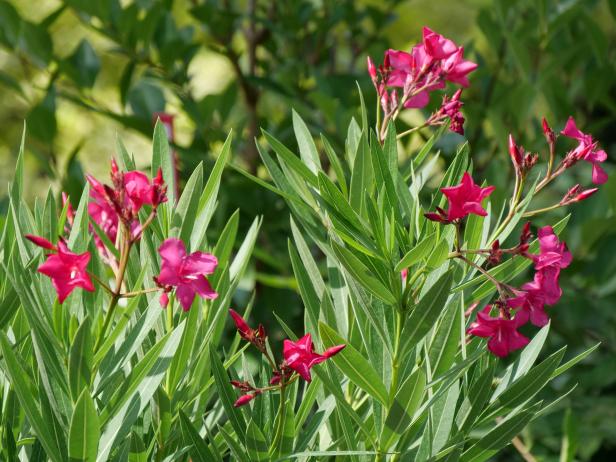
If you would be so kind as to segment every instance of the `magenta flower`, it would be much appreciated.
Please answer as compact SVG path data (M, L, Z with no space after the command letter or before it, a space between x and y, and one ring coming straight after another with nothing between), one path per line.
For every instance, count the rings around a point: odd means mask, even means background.
M91 187L90 192L90 201L88 205L88 213L90 217L105 233L112 243L116 241L119 219L118 214L107 198L107 193L103 185L90 175L85 175ZM95 239L98 247L103 246L97 236Z
M89 252L85 252L81 254L76 254L70 251L65 242L61 239L58 243L57 247L42 237L30 235L24 236L35 244L45 249L55 252L47 255L47 260L39 266L38 271L51 279L52 284L58 295L59 302L62 303L75 288L80 287L88 291L94 291L94 287L86 269L91 256Z
M480 203L493 192L496 187L490 186L483 188L475 184L469 173L465 172L460 184L452 187L447 187L441 188L441 192L447 197L449 204L449 209L445 212L440 209L438 213L428 213L424 215L431 220L446 223L463 218L470 214L474 214L485 217L487 213Z
M321 354L314 353L314 347L310 334L307 334L296 342L286 339L283 341L283 355L287 366L294 370L305 380L311 382L311 376L310 369L314 366L333 356L343 349L347 345L337 345L326 350Z
M607 173L598 165L607 159L607 154L603 149L598 149L598 145L593 139L591 135L583 133L577 127L573 117L569 117L565 127L561 133L565 136L577 140L579 143L575 150L571 153L577 160L582 159L592 164L592 182L595 184L602 184L606 182L608 178Z
M516 330L527 321L526 319L517 317L510 319L501 316L497 317L491 317L490 312L493 306L487 305L482 311L478 312L476 321L471 324L467 331L468 334L484 338L488 338L488 349L494 354L499 357L506 357L510 352L524 347L529 343L529 339Z
M164 288L171 287L176 287L176 295L185 312L190 309L196 294L208 299L215 299L218 295L213 289L205 276L214 273L218 263L216 257L210 254L198 251L187 255L184 243L180 239L170 238L164 241L159 249L162 261L160 274L156 278L156 282Z
M523 285L521 291L519 291L518 296L511 298L506 301L507 306L519 310L516 315L516 318L519 319L520 323L530 321L534 326L542 327L548 323L549 318L545 310L545 306L547 302L546 297L546 293L542 285L543 279L541 273L536 273L534 280Z
M448 58L458 50L457 45L452 41L424 26L423 31L423 45L428 55L437 60Z
M457 51L445 60L442 64L442 71L446 79L451 82L465 87L469 86L468 74L474 71L478 66L477 64L463 59L464 50L461 46Z
M551 267L560 269L569 266L572 260L572 255L568 250L565 242L560 242L551 226L546 226L539 229L537 234L539 242L540 251L539 255L534 256L535 268L539 271Z

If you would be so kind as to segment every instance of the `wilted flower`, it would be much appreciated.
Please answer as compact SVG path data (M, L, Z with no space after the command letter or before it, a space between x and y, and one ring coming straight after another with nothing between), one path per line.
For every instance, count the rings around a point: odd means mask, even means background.
M343 349L347 345L337 345L326 350L321 354L314 353L314 346L312 342L310 334L307 334L296 342L285 339L283 345L283 355L287 366L294 370L305 380L311 382L311 376L310 369L314 366L333 356Z
M88 291L94 291L94 287L86 269L91 256L89 252L85 252L81 254L76 254L70 251L64 240L60 239L58 243L57 247L42 237L31 235L24 236L35 244L45 249L55 252L47 255L47 260L39 266L38 271L51 279L52 284L58 295L59 302L62 303L75 288L80 287Z
M165 288L171 286L176 288L176 296L185 311L189 311L196 293L207 299L213 299L218 296L205 276L214 273L218 263L216 257L210 254L198 251L188 255L183 242L179 239L169 238L164 241L159 249L162 261L160 274L156 278L156 283Z

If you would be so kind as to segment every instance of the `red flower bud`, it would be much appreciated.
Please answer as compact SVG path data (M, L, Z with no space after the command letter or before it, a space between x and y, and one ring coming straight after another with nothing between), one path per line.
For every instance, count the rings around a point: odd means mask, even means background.
M590 188L592 189L585 190L578 194L573 200L573 202L579 202L588 198L595 194L598 190L600 188Z
M163 292L160 297L160 304L163 309L166 309L168 305L169 301L169 298L167 293L165 292Z
M372 80L376 87L377 70L375 65L371 58L368 55L367 60L368 71Z
M48 250L57 250L55 245L54 245L43 237L41 237L29 234L27 234L23 237L25 237L32 242L38 246Z
M517 146L513 137L510 133L509 135L508 142L509 152L513 163L516 170L520 170L523 160L523 156L522 151L519 146Z
M556 136L545 118L542 118L542 129L545 137L547 141L550 145L554 143Z
M247 394L243 395L239 398L238 398L234 404L234 407L239 407L244 405L248 403L256 397L259 393L255 393L251 394Z

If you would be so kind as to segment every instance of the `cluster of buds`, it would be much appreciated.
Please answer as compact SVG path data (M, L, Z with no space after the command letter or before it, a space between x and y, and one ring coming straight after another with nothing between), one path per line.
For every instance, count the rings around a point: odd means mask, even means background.
M111 174L112 186L103 184L90 175L86 176L91 188L91 200L88 211L91 217L114 243L116 237L119 223L123 224L127 229L131 230L134 240L139 239L142 231L138 217L139 212L144 205L150 205L152 208L149 221L153 219L160 204L167 201L166 191L167 187L163 180L161 168L159 169L156 176L151 182L145 174L139 171L121 172L113 158L111 164Z
M251 328L242 317L231 308L229 311L240 337L254 346L265 358L271 368L271 376L267 387L256 387L245 381L233 381L229 382L243 394L234 402L235 407L245 405L259 395L267 391L282 390L300 377L309 382L311 381L311 368L332 357L342 350L346 345L338 345L325 350L322 354L315 353L310 333L294 342L286 338L283 343L283 360L278 366L267 348L267 336L264 328L261 324L255 329Z
M522 178L525 178L527 174L534 166L538 160L538 154L526 153L523 147L517 145L512 135L510 133L508 140L509 153L516 172L516 175Z
M528 251L529 247L529 240L533 237L530 228L530 222L527 222L523 228L520 235L519 242L516 246L509 248L502 248L498 239L494 241L491 248L483 253L487 253L487 263L491 266L496 266L501 262L503 255L508 254L515 257L517 255L530 258Z
M395 119L402 108L424 108L430 101L430 92L445 88L447 81L467 88L469 84L467 75L476 69L477 64L464 59L464 48L458 46L452 41L426 27L423 30L423 42L415 45L410 53L391 49L386 51L382 65L377 68L371 58L368 58L368 71L374 85L384 116L382 129L386 129L387 123ZM461 133L464 120L460 113L459 93L445 102L433 117L432 123L441 123L444 116L450 117L452 130Z
M449 119L449 129L453 132L463 135L464 131L463 124L464 126L465 119L460 111L464 103L460 99L462 89L458 89L451 98L447 95L444 95L440 108L433 113L426 121L426 125L433 126L443 125Z

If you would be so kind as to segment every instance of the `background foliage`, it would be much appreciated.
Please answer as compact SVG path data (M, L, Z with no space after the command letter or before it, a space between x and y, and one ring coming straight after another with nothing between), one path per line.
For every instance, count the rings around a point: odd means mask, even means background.
M386 47L406 48L416 41L424 24L465 44L469 58L481 64L463 96L473 163L488 181L503 190L511 176L505 142L509 131L529 150L543 150L539 121L542 114L557 128L572 114L601 142L613 161L616 150L615 1L534 1L402 2L222 1L119 1L0 1L0 94L2 98L0 150L3 184L12 179L23 119L28 120L29 136L25 160L30 199L47 191L41 186L52 179L56 195L64 189L77 199L83 186L83 170L100 174L113 150L119 132L142 168L148 164L153 112L164 111L176 115L176 148L184 176L203 160L209 173L229 129L235 129L232 163L267 179L267 172L261 168L253 142L262 126L290 147L294 145L291 107L296 109L314 134L324 132L337 151L343 150L348 121L358 110L356 79L371 105L373 93L364 67L367 53L378 61ZM560 452L562 424L574 449L576 441L585 441L574 452L581 461L613 455L616 438L614 427L616 373L614 304L616 300L615 243L616 180L611 179L601 192L576 210L564 234L575 254L573 266L563 273L564 298L555 310L549 342L564 343L579 351L600 339L604 345L572 376L564 376L552 386L564 389L578 381L580 385L569 402L572 417L563 420L564 411L551 415L529 428L535 454L553 458ZM288 221L284 202L233 170L226 171L221 186L220 205L208 232L215 239L231 211L241 208L240 235L258 214L265 216L256 249L257 261L239 285L247 292L256 286L255 318L273 327L272 311L283 312L292 326L300 326L302 308L287 251ZM436 147L444 153L438 169L444 172L461 138L447 134ZM426 130L400 149L402 162L430 134ZM409 124L420 114L408 112Z

